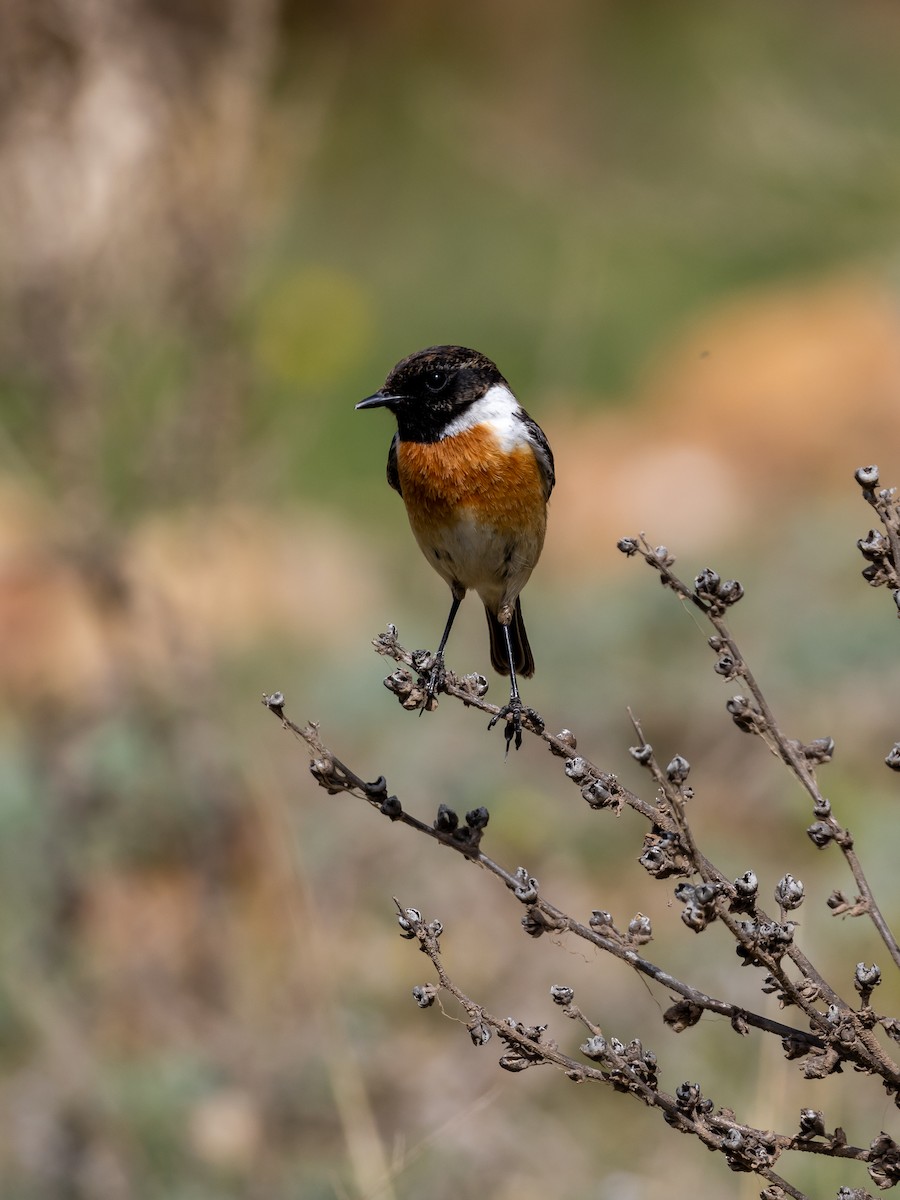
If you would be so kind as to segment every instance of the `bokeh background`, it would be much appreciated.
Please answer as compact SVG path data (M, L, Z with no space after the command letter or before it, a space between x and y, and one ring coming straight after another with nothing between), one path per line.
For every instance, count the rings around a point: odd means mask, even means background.
M488 879L351 801L326 798L307 777L305 751L259 707L261 692L282 689L295 719L319 719L326 742L364 776L384 774L407 807L428 820L440 803L491 808L486 849L512 869L522 862L562 908L653 916L656 960L705 989L775 1013L716 928L696 939L635 862L643 830L634 818L591 813L535 743L504 761L501 738L455 705L419 720L396 706L368 641L391 620L408 646L434 645L446 615L445 586L423 564L383 475L390 419L352 411L405 353L435 342L469 343L493 356L554 444L559 476L545 555L524 602L539 669L526 698L600 763L647 791L629 756L631 704L663 759L679 751L694 764L696 831L726 873L757 869L767 893L788 869L808 884L802 943L847 994L857 960L888 962L866 925L827 918L824 896L851 883L836 856L812 849L800 789L726 719L703 628L614 542L641 529L673 550L686 577L709 564L746 585L734 628L789 733L838 740L826 783L896 924L895 781L881 761L897 735L898 629L889 598L864 586L854 542L870 525L851 472L875 460L886 483L900 481L900 12L891 0L624 4L602 0L308 5L297 0L8 0L0 9L0 1179L8 1200L492 1199L660 1200L674 1191L746 1199L759 1189L622 1097L578 1088L544 1070L510 1077L453 1022L416 1010L409 993L428 967L396 934L391 896L444 920L446 959L459 984L493 1011L552 1026L567 1049L581 1040L549 1002L549 984L567 981L606 1033L653 1047L669 1091L685 1078L760 1126L793 1129L800 1106L818 1106L856 1142L898 1128L894 1107L867 1081L844 1076L809 1089L757 1034L741 1041L714 1019L677 1038L658 1019L669 998L580 947L524 938L518 906ZM449 662L460 671L486 669L483 617L472 600L457 622ZM787 1173L813 1195L866 1184L861 1171L817 1161ZM875 1002L896 1012L898 988L887 982Z

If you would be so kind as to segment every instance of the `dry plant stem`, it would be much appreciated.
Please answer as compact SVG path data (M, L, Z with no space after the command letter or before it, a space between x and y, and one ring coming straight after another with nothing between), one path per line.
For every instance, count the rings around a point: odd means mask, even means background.
M614 1078L562 1053L555 1043L545 1043L489 1015L455 986L443 967L435 940L433 959L441 985L457 998L469 1014L496 1030L509 1045L520 1047L530 1064L545 1062L565 1070L569 1078L586 1081L600 1079L620 1090L630 1091L648 1105L663 1110L668 1123L699 1138L708 1148L722 1151L733 1169L751 1170L790 1197L810 1199L774 1172L772 1166L785 1149L867 1162L871 1172L880 1170L876 1140L869 1150L848 1145L834 1135L819 1143L812 1136L775 1134L737 1123L729 1110L692 1109L686 1113L676 1098L658 1091L653 1079L642 1079L612 1047L600 1057ZM613 927L602 926L602 932L577 922L537 893L537 881L527 880L534 887L526 905L527 915L547 933L571 932L625 962L698 1008L728 1016L736 1032L745 1033L748 1025L772 1033L797 1046L803 1056L815 1050L882 1077L891 1092L900 1088L900 1073L883 1052L858 1013L839 999L835 1002L854 1030L852 1044L838 1045L824 1017L783 972L780 959L766 953L758 946L748 945L758 963L764 964L790 1001L802 1007L817 1033L797 1030L698 992L639 955L627 937ZM340 762L321 741L316 725L298 726L284 714L284 698L278 694L263 699L287 729L306 743L311 759L310 768L320 785L331 794L350 792L388 816L445 845L494 874L522 901L522 870L512 874L482 853L479 847L483 825L468 825L474 814L468 814L462 841L405 813L396 796L389 796L384 777L370 783ZM619 786L614 776L593 770L607 782L617 807L626 802L649 818L656 828L670 826L690 834L682 795L651 757L650 767L661 792L658 804L652 806ZM730 887L719 871L698 853L691 837L686 840L693 868L703 878ZM557 755L571 755L575 738L567 731L555 738L529 725L530 732L545 739ZM721 897L716 912L739 942L744 941L744 931ZM451 677L449 694L485 711L492 709ZM375 646L404 662L412 658L393 640L387 652L379 639ZM600 1030L571 1005L567 1015L577 1017L592 1033ZM798 961L805 978L819 978L801 955ZM753 914L760 920L765 916L754 903ZM825 997L835 995L826 985ZM733 1151L735 1139L743 1149Z
M773 1161L788 1149L815 1153L867 1162L871 1156L866 1148L845 1144L820 1144L788 1135L759 1130L734 1120L729 1112L721 1110L692 1115L684 1111L675 1097L653 1086L636 1073L626 1059L607 1044L603 1057L606 1071L585 1064L561 1052L555 1043L535 1040L520 1032L511 1022L499 1019L473 1000L456 985L444 966L437 939L423 920L413 925L421 949L432 962L442 989L454 997L467 1014L470 1026L487 1025L505 1041L521 1048L533 1064L550 1064L562 1069L573 1082L600 1082L613 1085L610 1069L627 1078L627 1088L619 1086L617 1090L626 1090L647 1105L664 1110L669 1123L682 1132L693 1134L711 1150L723 1150L722 1137L733 1130L749 1141L770 1143L774 1148ZM767 1166L761 1166L754 1172L797 1200L810 1199ZM592 1035L601 1035L601 1029L586 1018L577 1006L570 1004L563 1010L570 1018L580 1020ZM406 910L395 900L401 914Z
M636 952L633 946L613 936L607 936L576 920L539 895L529 906L541 914L548 931L571 933L612 955L662 986L703 1009L728 1018L736 1028L741 1022L779 1037L798 1039L813 1049L821 1049L826 1044L820 1037L708 995L682 981ZM369 784L339 760L321 741L317 726L312 722L301 728L283 712L283 698L276 694L263 700L286 728L306 744L311 760L311 769L321 786L333 794L347 792L365 800L381 812L388 797L384 776ZM386 814L394 821L402 823L477 864L498 877L513 894L520 885L520 879L472 845L458 841L414 817L398 806Z
M738 919L729 909L727 895L732 889L731 883L696 847L689 831L684 846L690 854L691 865L703 880L720 884L726 892L716 903L717 914L737 942L753 955L777 981L784 995L807 1016L813 1028L826 1042L833 1033L820 1004L838 1005L845 1019L852 1022L856 1039L853 1046L842 1048L842 1056L864 1070L872 1071L900 1087L900 1070L868 1027L859 1019L857 1011L838 995L798 947L791 942L783 954L799 971L803 979L816 985L813 995L788 976L782 961L754 944ZM581 756L590 774L602 782L615 806L627 805L650 821L655 827L676 832L681 837L687 824L682 803L651 755L648 763L662 792L665 803L650 804L621 785L614 774L606 772ZM485 700L448 670L439 691L485 713L496 714L500 710ZM400 645L393 627L372 642L377 652L418 672L417 656ZM567 738L549 733L544 725L537 726L525 718L523 728L546 743L553 754L567 759L573 754L571 733ZM565 918L565 927L602 948L609 948L594 930L581 926L549 906L542 910L550 920ZM693 988L674 982L666 984L688 999ZM701 1006L720 1013L726 1011L705 996ZM765 911L756 905L754 915L760 921L771 920ZM686 590L675 576L671 585L681 594ZM763 1018L748 1019L748 1023L764 1029ZM657 977L648 964L637 967L652 977ZM735 1006L726 1005L733 1015ZM493 870L488 860L482 864ZM434 830L424 827L434 837Z
M900 514L896 502L895 489L885 489L863 486L863 497L875 511L887 534L891 550L891 577L888 585L895 591L900 581L897 576L897 565L900 565ZM861 482L857 473L857 481Z
M657 821L660 816L657 806L647 802L619 784L614 774L605 772L588 761L588 766L600 780L609 787L619 803L627 805L650 821ZM443 693L462 702L467 707L472 707L492 717L500 715L501 707L493 704L460 683L456 675L447 671L439 689ZM375 637L372 644L376 652L408 667L413 671L418 671L413 654L397 642L395 631ZM529 720L527 714L523 714L523 729L545 742L552 753L561 758L569 758L573 752L571 743L560 736L552 734L544 726L538 727Z
M777 752L807 792L815 805L822 805L826 803L812 770L795 743L783 733L763 693L720 612L711 604L705 601L676 576L669 565L659 559L642 535L642 547L637 551L661 576L669 588L682 599L690 601L709 620L721 642L738 665L737 674L746 684L763 719L764 731L771 739ZM852 835L830 814L825 820L844 856L853 876L866 910L896 965L900 967L900 947L878 905L854 848Z
M731 882L700 852L688 816L690 764L679 754L664 769L657 761L637 719L630 713L639 744L630 751L657 785L654 804L619 785L618 778L576 752L576 738L568 729L550 735L538 713L525 709L521 728L544 741L593 809L631 807L650 823L639 862L654 879L683 878L674 891L687 927L699 933L715 920L728 930L744 963L768 971L761 989L804 1013L812 1032L796 1029L703 994L637 953L653 937L648 918L639 913L624 931L616 928L609 913L597 909L585 926L541 896L538 883L521 866L513 874L481 852L482 836L490 815L483 807L460 817L443 804L431 826L405 812L383 777L368 783L329 752L312 723L301 729L284 714L284 698L278 693L263 700L286 727L308 745L311 773L330 795L348 791L390 818L423 833L495 875L526 909L521 924L529 936L572 934L610 954L680 997L662 1017L678 1033L696 1023L705 1010L726 1016L739 1035L754 1027L781 1037L787 1059L800 1058L804 1076L812 1081L841 1070L842 1064L878 1078L900 1107L900 1070L875 1036L875 1028L900 1042L900 1021L876 1013L870 1005L872 990L881 980L880 968L859 963L853 979L860 1005L851 1005L834 990L793 941L797 923L784 918L803 902L803 884L786 874L774 891L780 917L775 921L759 906L759 882L752 870ZM430 1007L442 988L464 1008L474 1044L483 1046L495 1032L506 1047L499 1066L514 1072L535 1065L554 1065L576 1082L603 1082L663 1112L667 1123L723 1153L732 1170L752 1172L770 1183L761 1194L809 1199L772 1170L785 1150L862 1161L880 1189L900 1183L900 1146L883 1132L866 1149L848 1145L842 1129L827 1134L822 1113L804 1108L797 1135L778 1134L738 1123L729 1109L716 1109L696 1084L682 1083L672 1096L658 1089L656 1057L638 1041L608 1040L574 1003L571 987L553 986L552 997L567 1017L581 1022L591 1035L580 1051L591 1065L564 1053L545 1035L546 1025L527 1027L512 1018L501 1022L461 991L450 978L440 954L441 921L424 922L419 911L399 908L402 936L417 940L437 971L439 989L429 983L413 990L419 1007ZM744 595L741 586L705 568L690 589L671 570L674 559L664 547L653 550L643 535L619 541L622 552L643 557L670 590L699 609L716 631L708 642L719 657L715 669L727 679L741 679L750 699L735 695L727 707L739 729L758 734L796 777L812 801L816 823L807 831L818 848L837 841L858 887L853 908L838 891L828 903L837 912L868 913L895 963L900 966L900 948L876 903L848 831L837 820L816 779L816 767L830 759L834 742L822 737L807 746L786 737L724 620L727 609ZM872 586L888 585L900 610L900 505L894 504L895 488L874 492L878 468L860 468L856 476L889 536L872 531L857 544L868 564L862 574ZM434 659L425 651L406 651L392 625L372 643L378 652L401 665L384 681L406 710L421 711L436 707L437 696L425 686ZM480 675L459 676L445 670L437 691L493 717L489 729L504 711L484 699L488 682ZM885 762L896 770L900 742Z
M792 941L785 953L805 978L816 985L818 996L811 997L788 978L780 961L747 943L740 924L721 901L716 904L717 913L735 937L763 963L788 997L809 1017L812 1027L827 1036L828 1020L815 1004L819 998L839 1007L855 1033L855 1043L848 1057L861 1068L872 1070L893 1083L900 1082L900 1070L856 1010L834 991L801 950ZM755 678L747 665L720 612L690 589L671 571L671 559L663 560L642 537L643 549L638 545L637 551L661 576L668 587L683 599L688 599L705 614L715 629L721 649L727 649L737 667L735 672L747 685L762 717L762 732L771 736L776 750L804 786L816 805L826 804L813 774L796 745L783 734ZM900 960L900 951L876 903L852 847L852 838L830 814L826 820L845 855L860 891L867 899L865 907L895 961ZM678 809L678 800L674 790L651 760L646 765L651 766L672 807ZM697 861L696 866L702 877L709 879L702 864ZM761 919L768 919L761 909L757 911Z
M741 674L761 712L780 755L806 790L815 804L821 803L824 799L814 774L794 743L783 734L760 687L745 661L724 621L712 611L707 610L708 618L724 643L742 664ZM852 835L837 822L832 815L826 819L832 829L835 840L844 856L853 876L866 910L896 965L900 966L900 948L876 901L854 847Z
M829 1021L815 1003L823 1001L840 1008L845 1017L850 1020L864 1052L843 1052L862 1069L874 1070L883 1078L899 1080L898 1069L869 1029L859 1018L856 1010L837 994L793 941L785 950L785 956L801 971L802 978L815 984L815 992L812 996L802 989L787 975L780 959L768 953L750 939L740 921L731 910L726 890L715 902L716 916L726 926L733 937L761 963L778 983L782 991L809 1019L813 1029L819 1029L826 1040L830 1030ZM704 881L730 890L729 881L697 853L692 833L686 819L683 793L660 767L646 742L640 723L629 711L635 730L646 753L641 756L641 762L650 772L682 831L681 835L697 872ZM772 918L756 903L752 912L757 921L769 922Z
M680 789L672 783L651 752L646 755L643 764L649 771L672 812L689 859L704 882L713 883L730 889L730 881L699 852L686 817L684 798ZM786 952L805 978L814 981L822 998L849 1008L797 947L792 944ZM721 897L716 904L717 914L735 938L749 949L754 949L737 920L729 909L726 897ZM794 986L777 959L764 955L756 947L754 952L765 962L765 966L789 994L793 994ZM812 1004L799 995L795 1001L815 1022L822 1017ZM629 709L629 716L642 746L648 747L640 722ZM768 914L757 905L753 911L760 920L770 920Z

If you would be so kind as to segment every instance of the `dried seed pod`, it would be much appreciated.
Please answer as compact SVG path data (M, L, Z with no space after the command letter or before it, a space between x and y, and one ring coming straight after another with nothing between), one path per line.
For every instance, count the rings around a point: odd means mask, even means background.
M696 902L706 908L712 907L716 898L720 891L720 885L713 883L704 883L697 885L694 889L694 898Z
M808 762L816 764L824 764L830 762L833 756L835 746L834 739L830 736L814 739L814 740L800 748L802 753Z
M538 898L538 881L534 878L529 876L525 868L519 867L514 875L518 882L514 890L514 896L524 904L534 904Z
M520 923L525 933L532 938L537 938L543 935L547 931L547 926L541 918L538 910L531 907L521 919Z
M443 803L439 805L437 816L433 824L433 828L438 832L448 834L452 833L458 828L459 820L457 813L447 805Z
M477 699L482 699L487 693L489 686L487 678L483 675L476 672L463 675L459 680L459 686L470 695Z
M433 984L427 983L428 984L414 986L412 990L412 994L418 1006L423 1009L427 1008L433 1005L438 990Z
M681 755L675 755L666 768L666 774L669 781L677 786L679 786L685 782L690 772L690 763Z
M523 1071L532 1065L532 1060L515 1051L504 1055L498 1060L498 1065L503 1069L513 1073Z
M401 803L396 795L390 795L383 801L379 807L381 812L392 820L397 820L403 813L402 807Z
M866 537L858 539L856 544L864 558L874 562L879 562L889 555L890 547L888 540L880 530L870 529Z
M704 568L694 580L694 591L701 599L714 600L718 597L721 581L719 574L710 568Z
M809 1108L803 1108L800 1115L799 1135L806 1140L818 1136L827 1136L822 1112Z
M686 1113L692 1113L702 1098L701 1090L699 1084L686 1081L677 1086L675 1093L675 1099L679 1109Z
M871 563L861 571L862 577L873 587L880 587L887 583L889 578L889 574L883 561L879 563Z
M397 919L401 932L401 936L408 940L413 940L416 936L416 929L421 923L422 919L420 911L413 908L408 908L402 913L398 915Z
M577 740L575 734L570 730L564 727L557 735L557 740L565 745L570 751L574 752L577 747Z
M754 871L748 870L741 876L735 879L733 883L735 895L731 902L731 908L733 912L750 912L755 904L758 893L758 879Z
M881 983L882 978L880 968L875 964L868 968L863 961L856 965L854 976L854 984L855 988L862 998L863 1003L867 1005L875 987Z
M594 779L580 790L582 796L592 808L599 809L605 807L611 799L611 792L604 782L598 779Z
M725 679L730 681L736 677L740 669L740 663L729 653L722 653L714 665L714 670Z
M586 760L582 756L577 756L566 760L564 767L565 772L567 776L577 783L586 779L590 773Z
M879 469L875 464L867 466L861 466L855 471L854 476L858 484L863 488L867 490L871 490L877 487L879 483Z
M589 1038L579 1048L581 1053L590 1059L597 1061L601 1060L606 1056L607 1050L607 1040L601 1035L594 1035Z
M700 1006L686 999L681 999L669 1007L663 1014L663 1022L675 1032L679 1033L699 1022L702 1017L704 1009Z
M637 913L633 919L629 922L627 929L628 939L632 944L640 946L649 943L652 939L652 925L649 917L641 913Z
M593 910L589 919L589 926L596 931L606 936L613 935L620 937L619 933L614 924L611 913L605 910Z
M900 1182L900 1146L883 1131L870 1145L868 1169L870 1176L879 1188L885 1189L893 1186Z
M776 886L774 893L775 899L782 910L789 911L796 909L802 904L804 897L804 886L802 882L796 879L790 874L785 874Z
M653 752L651 744L645 743L639 746L629 748L629 752L634 759L641 765L645 765L651 760Z
M743 598L744 594L744 589L741 583L736 580L726 580L721 585L719 589L718 596L719 600L726 606L730 606L735 604Z
M807 828L807 834L816 846L820 849L825 848L833 839L834 835L830 826L821 821L817 821Z
M737 695L726 702L726 709L732 717L735 724L744 732L757 733L765 727L765 720L761 712L743 696Z
M673 831L663 831L655 827L644 835L643 849L638 861L653 877L662 879L675 875L687 875L690 868L678 834Z

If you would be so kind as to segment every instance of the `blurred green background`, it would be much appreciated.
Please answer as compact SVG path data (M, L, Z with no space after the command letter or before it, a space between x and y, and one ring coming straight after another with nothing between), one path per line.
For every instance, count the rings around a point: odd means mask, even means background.
M397 708L368 641L391 620L408 646L434 645L446 616L446 588L423 564L383 474L391 422L352 409L405 353L437 341L470 344L493 357L554 444L559 478L544 558L524 600L539 671L525 698L597 761L649 795L628 753L630 704L664 760L680 751L694 764L696 829L712 858L731 876L756 868L767 894L786 870L807 882L802 944L847 995L857 960L888 962L867 925L830 920L823 898L852 885L836 855L812 849L802 795L772 759L730 725L701 627L614 540L642 530L677 553L684 577L710 563L748 589L733 626L787 731L803 739L833 734L839 749L826 783L895 924L894 780L881 761L897 736L897 628L889 598L864 587L853 542L870 524L851 472L874 459L886 484L900 479L900 9L890 0L729 3L355 3L12 0L0 13L0 1170L3 1200L315 1200L491 1197L497 1200L661 1200L677 1189L744 1200L760 1190L620 1096L577 1088L543 1070L510 1077L456 1025L410 1001L428 966L396 934L391 896L444 920L446 961L459 984L493 1011L552 1026L565 1049L581 1041L549 1002L549 984L566 981L607 1034L653 1047L668 1091L687 1078L758 1126L790 1130L808 1105L859 1143L897 1127L895 1109L866 1081L844 1075L811 1088L756 1034L742 1042L713 1019L677 1038L660 1025L668 998L577 946L523 938L518 906L479 874L349 801L324 797L307 778L305 753L257 704L261 692L284 689L292 717L320 719L326 743L364 776L386 775L406 807L430 821L439 803L492 809L485 849L511 869L523 862L552 900L575 914L649 912L658 936L649 956L706 990L776 1014L716 928L697 941L635 862L643 830L635 819L590 812L535 743L503 762L502 739L456 705L419 720ZM458 671L487 669L483 618L472 600L459 618L448 658ZM812 1195L866 1184L861 1169L816 1161L784 1172ZM898 987L888 982L875 1003L896 1012Z

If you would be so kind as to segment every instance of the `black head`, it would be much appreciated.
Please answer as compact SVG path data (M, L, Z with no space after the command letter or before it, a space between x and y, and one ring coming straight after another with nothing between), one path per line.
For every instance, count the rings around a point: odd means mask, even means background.
M373 395L356 405L357 409L387 407L396 417L401 437L407 440L427 442L438 440L446 425L495 385L506 383L495 364L482 353L459 346L435 346L417 352L400 361L389 374L383 387Z

